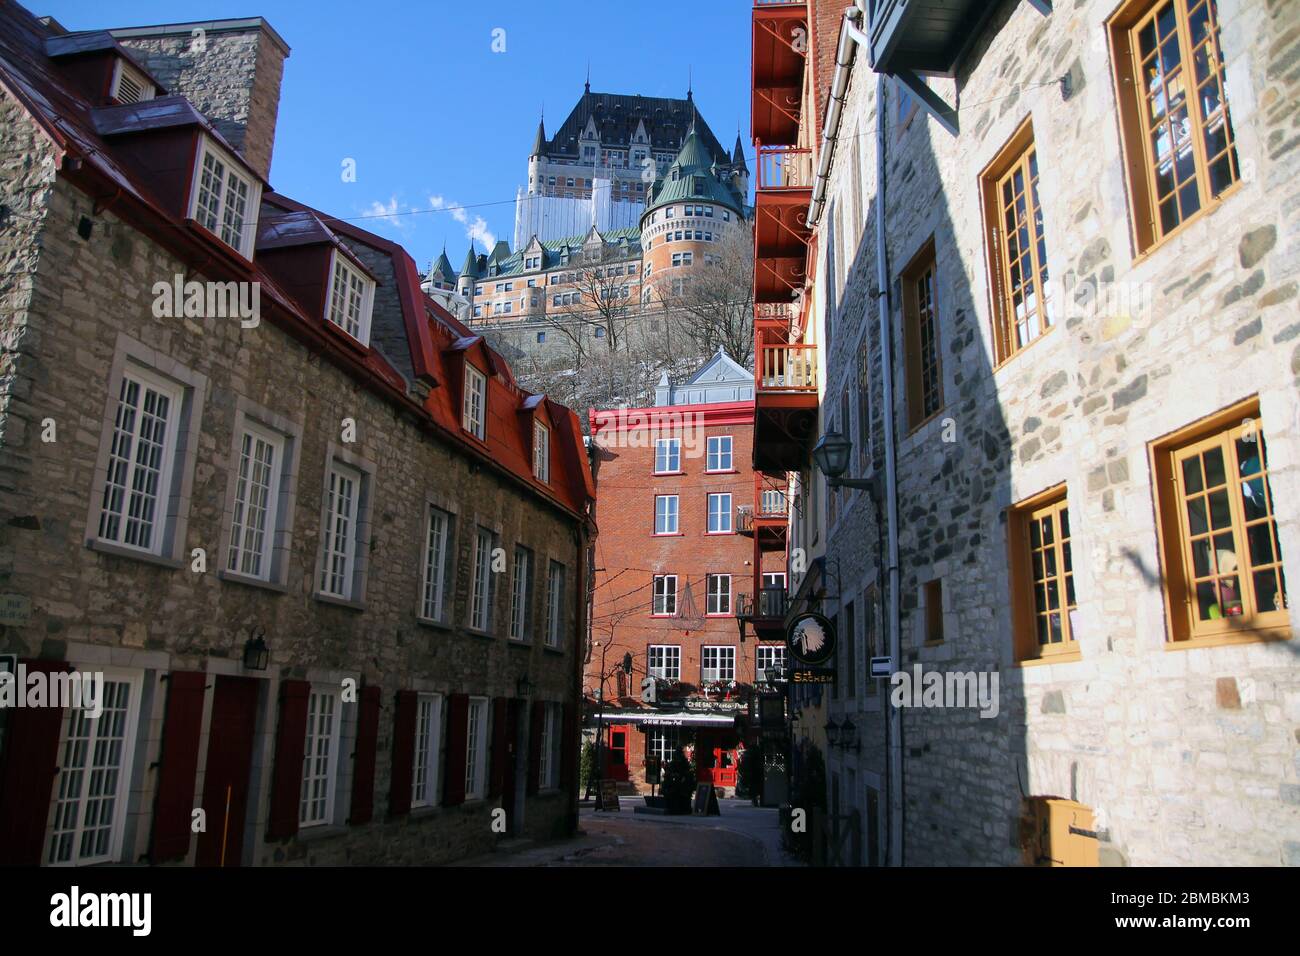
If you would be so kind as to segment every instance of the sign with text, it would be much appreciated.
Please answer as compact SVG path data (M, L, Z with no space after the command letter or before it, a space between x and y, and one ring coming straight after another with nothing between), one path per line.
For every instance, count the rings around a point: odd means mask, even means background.
M792 671L791 683L796 684L830 684L834 682L834 673L831 669L819 668L797 668Z

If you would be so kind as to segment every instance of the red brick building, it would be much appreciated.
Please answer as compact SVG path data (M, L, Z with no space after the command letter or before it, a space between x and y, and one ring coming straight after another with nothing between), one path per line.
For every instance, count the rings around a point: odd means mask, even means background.
M660 384L653 408L590 411L593 465L599 492L592 620L592 648L584 675L588 727L603 729L601 776L646 789L646 757L669 759L679 746L695 759L699 781L734 789L738 758L745 745L752 696L765 684L765 670L786 663L779 631L757 626L756 603L778 619L778 609L766 607L785 590L785 488L752 470L754 375L720 352L683 385ZM765 586L769 600L752 599Z

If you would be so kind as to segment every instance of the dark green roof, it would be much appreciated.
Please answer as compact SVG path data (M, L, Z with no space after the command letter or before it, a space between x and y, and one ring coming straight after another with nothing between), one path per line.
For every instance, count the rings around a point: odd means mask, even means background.
M448 259L444 248L438 259L433 265L429 273L430 277L441 272L444 279L455 280L457 276Z
M679 154L662 179L655 181L644 215L671 203L700 201L722 205L743 216L744 200L731 185L729 175L725 169L721 180L717 174L714 160L693 129Z
M566 249L575 255L581 251L589 233L541 241L543 252L542 270L548 270L561 265L562 255ZM618 245L621 240L627 240L628 256L640 255L640 230L634 226L622 229L612 230L599 234L606 245ZM531 241L522 248L499 263L497 272L489 278L495 279L514 276L524 272L523 267L525 252L532 245ZM538 270L529 270L530 274Z
M478 257L475 250L473 241L470 246L464 264L459 275L463 277L467 276L473 278L479 276L478 263Z

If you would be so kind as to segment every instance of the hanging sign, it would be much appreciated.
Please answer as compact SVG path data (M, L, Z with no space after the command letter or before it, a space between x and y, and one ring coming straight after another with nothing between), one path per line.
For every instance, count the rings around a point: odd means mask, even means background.
M818 667L833 659L836 646L836 635L834 625L823 615L813 612L806 612L794 618L787 630L787 646L796 663L809 667Z

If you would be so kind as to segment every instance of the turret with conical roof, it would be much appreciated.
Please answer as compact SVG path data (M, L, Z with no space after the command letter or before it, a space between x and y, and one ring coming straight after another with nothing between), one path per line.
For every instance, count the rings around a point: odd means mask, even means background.
M651 192L642 220L660 207L677 202L702 202L722 205L743 217L744 197L740 193L729 170L723 170L697 133L692 122L682 148L662 179L657 180Z
M544 125L544 117L540 119L533 146L530 156L536 157L542 155L545 149L546 137Z
M437 288L452 289L456 287L457 274L452 268L446 253L445 243L441 253L431 267L427 279Z

